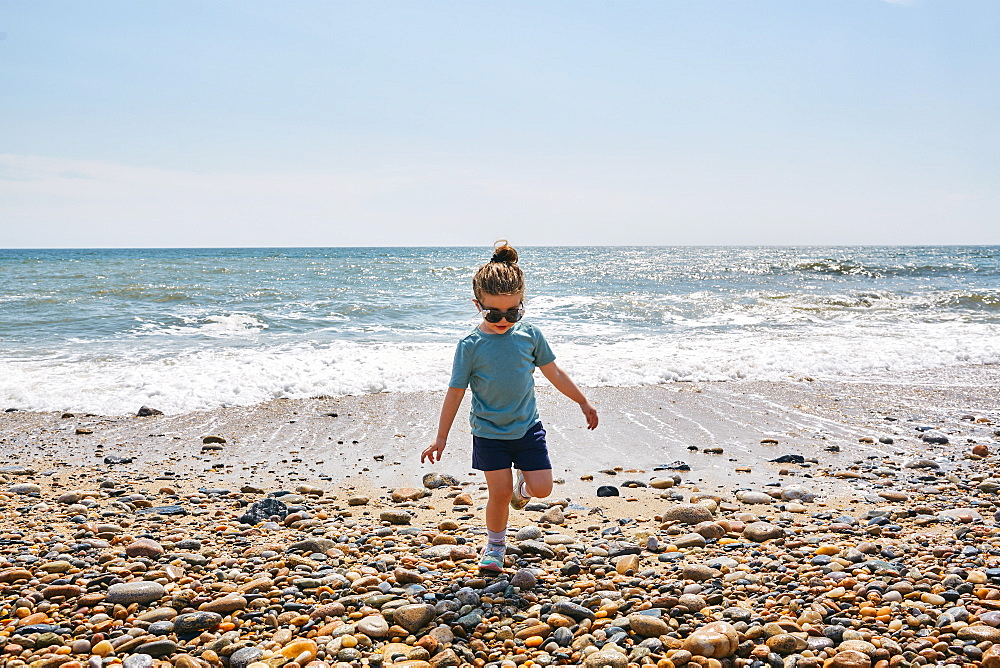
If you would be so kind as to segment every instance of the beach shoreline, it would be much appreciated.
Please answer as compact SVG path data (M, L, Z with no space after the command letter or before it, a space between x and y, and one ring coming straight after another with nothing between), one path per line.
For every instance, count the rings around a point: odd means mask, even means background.
M13 412L0 414L0 490L4 511L0 541L0 638L6 666L205 668L315 668L558 665L748 667L793 663L799 668L894 668L929 664L995 666L1000 659L1000 484L996 468L1000 412L990 384L994 368L971 367L874 382L799 379L786 382L679 383L635 388L587 388L603 419L598 431L587 432L577 408L550 388L538 388L558 483L552 495L512 515L506 574L485 577L475 569L486 496L480 473L471 471L465 425L456 425L440 466L419 465L419 454L434 433L441 392L292 400L152 417ZM426 474L454 475L455 484L438 487ZM618 496L598 496L599 486L615 486Z
M603 420L597 430L587 431L577 407L546 385L538 388L540 412L547 431L555 478L562 480L553 494L593 494L597 485L629 477L649 478L657 467L683 461L692 468L684 477L711 489L771 483L782 466L768 461L789 454L812 460L815 472L844 468L869 457L931 457L946 462L962 454L957 444L969 439L989 443L997 438L990 429L967 418L998 417L1000 403L990 387L998 368L978 366L922 372L884 381L803 379L784 382L755 381L683 383L621 388L585 388ZM418 392L271 401L248 407L226 407L183 414L146 417L22 412L0 413L0 457L60 475L59 468L72 467L81 475L124 474L141 481L196 484L201 479L269 486L298 483L382 487L417 484L421 476L434 470L475 481L467 423L468 396L458 414L441 465L419 464L419 454L434 438L442 393ZM917 429L929 427L951 434L949 448L923 442ZM215 450L203 451L202 438L213 434L227 440ZM128 464L106 465L105 457L131 458ZM617 477L599 473L617 466L624 470ZM796 466L793 475L811 475L810 469ZM823 475L807 479L822 485ZM595 474L595 483L579 480Z

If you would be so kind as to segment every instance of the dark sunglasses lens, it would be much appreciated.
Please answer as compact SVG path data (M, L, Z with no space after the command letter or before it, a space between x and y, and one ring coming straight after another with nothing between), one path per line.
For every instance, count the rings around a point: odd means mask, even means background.
M505 319L511 323L516 323L522 318L522 312L518 309L513 309L506 311L501 311L494 309L486 309L484 312L484 317L487 322L494 324L500 322L501 319Z

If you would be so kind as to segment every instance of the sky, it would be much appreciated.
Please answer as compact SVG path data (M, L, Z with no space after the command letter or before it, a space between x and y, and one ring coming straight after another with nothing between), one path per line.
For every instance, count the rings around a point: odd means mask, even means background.
M422 246L483 245L503 236L516 245L1000 244L1000 3L995 0L827 0L304 1L146 0L142 2L0 0L0 247Z

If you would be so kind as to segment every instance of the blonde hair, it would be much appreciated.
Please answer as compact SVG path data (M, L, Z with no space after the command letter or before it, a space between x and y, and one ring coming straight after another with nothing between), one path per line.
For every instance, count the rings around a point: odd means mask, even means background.
M511 295L523 293L525 289L525 285L523 272L518 265L518 252L508 244L506 240L499 240L494 245L494 251L490 261L478 268L473 278L473 288L476 299L481 300L484 295Z

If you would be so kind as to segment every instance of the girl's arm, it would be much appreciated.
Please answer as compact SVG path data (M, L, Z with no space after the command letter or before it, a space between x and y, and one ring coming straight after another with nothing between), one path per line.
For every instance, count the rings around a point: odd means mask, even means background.
M421 453L421 464L426 460L433 464L441 459L448 435L459 408L464 397L465 389L449 387L444 399L439 420L438 432L435 441Z
M585 416L588 429L595 429L598 425L598 417L596 409L591 405L583 394L568 375L553 362L539 367L543 374L552 384L556 389L569 398L579 404Z

